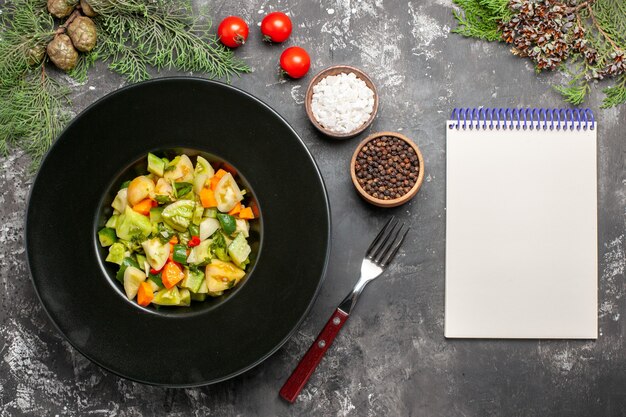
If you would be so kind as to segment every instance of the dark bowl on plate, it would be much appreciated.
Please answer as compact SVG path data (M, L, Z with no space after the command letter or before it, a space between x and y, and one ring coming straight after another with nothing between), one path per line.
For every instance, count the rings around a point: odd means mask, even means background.
M222 83L186 77L153 80L121 89L101 99L75 118L60 136L45 158L32 187L27 211L26 244L29 267L35 289L52 321L75 348L101 366L123 377L145 383L169 386L194 386L218 382L242 373L260 363L284 344L306 316L319 290L326 268L330 246L330 214L326 190L315 162L297 133L271 108L247 93ZM237 171L239 181L251 190L262 216L253 226L251 242L256 257L245 279L236 288L220 297L185 308L144 308L128 301L121 286L114 278L115 268L104 264L105 253L98 243L96 232L106 221L108 207L120 183L141 171L148 152L184 152L227 163Z

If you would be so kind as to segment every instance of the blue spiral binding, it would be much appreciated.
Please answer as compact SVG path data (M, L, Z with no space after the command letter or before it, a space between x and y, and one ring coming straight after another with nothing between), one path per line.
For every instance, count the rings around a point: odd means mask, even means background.
M464 129L491 130L495 129L512 130L528 129L547 130L595 130L595 118L591 109L553 108L489 108L479 107L477 108L454 108L451 117L450 129Z

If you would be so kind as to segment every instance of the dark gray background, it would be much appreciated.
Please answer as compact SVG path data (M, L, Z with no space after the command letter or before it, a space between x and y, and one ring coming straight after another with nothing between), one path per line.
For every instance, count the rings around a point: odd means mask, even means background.
M561 100L549 87L563 78L560 74L536 76L530 63L512 56L505 45L464 39L448 32L454 25L451 0L399 1L384 0L266 1L236 2L223 0L208 2L215 22L229 14L242 15L251 25L250 41L236 53L253 67L253 73L234 80L233 84L261 98L283 115L301 135L318 162L328 188L333 216L333 248L326 280L311 313L292 339L277 354L246 374L217 385L194 389L163 389L126 381L100 369L71 348L48 320L37 299L28 276L23 245L23 221L30 178L27 174L28 157L16 151L0 162L0 415L155 415L277 416L298 415L333 416L518 416L551 415L574 416L626 416L625 287L626 181L625 108L598 110L601 85L594 87L590 104L599 119L599 337L597 341L562 341L444 340L445 121L453 106L562 106ZM372 235L392 213L411 223L413 230L388 274L367 288L356 310L295 405L290 406L278 398L278 390L336 306L356 280L362 254ZM425 156L426 176L422 189L410 203L393 210L375 208L364 203L355 192L349 179L348 162L359 140L369 133L382 130L399 131L414 139ZM307 84L314 73L331 64L351 64L363 68L376 82L382 100L378 116L372 127L360 137L338 143L321 137L308 122L302 103ZM126 83L99 64L85 84L72 83L75 113ZM257 26L264 14L277 9L291 13L295 31L285 45L263 45ZM301 45L310 51L313 65L310 73L302 80L282 80L276 65L281 51L289 45Z

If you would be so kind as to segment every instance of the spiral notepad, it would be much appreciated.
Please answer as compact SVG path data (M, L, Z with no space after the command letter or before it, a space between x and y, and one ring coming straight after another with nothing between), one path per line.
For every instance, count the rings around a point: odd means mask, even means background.
M447 122L446 171L446 243L445 336L473 338L573 338L592 339L597 337L597 206L596 123L590 109L455 109Z

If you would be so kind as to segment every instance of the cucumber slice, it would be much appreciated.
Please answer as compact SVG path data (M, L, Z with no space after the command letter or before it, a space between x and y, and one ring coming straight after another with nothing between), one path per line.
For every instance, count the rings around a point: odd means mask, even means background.
M207 208L204 210L204 214L203 217L214 218L218 217L217 216L217 209L215 208Z
M179 306L190 306L191 300L191 294L189 290L185 288L179 290L180 297Z
M230 244L228 247L228 251L229 255L233 261L237 264L241 264L245 262L251 252L251 249L242 233L238 233L236 237Z
M186 288L195 293L198 292L203 282L205 282L204 275L203 271L197 270L190 270L189 268L185 268L184 275L185 273L185 277L181 283L181 287Z
M115 229L107 227L106 227L99 230L98 235L99 241L102 247L107 247L113 245L117 240Z
M199 226L201 224L204 212L204 209L201 204L197 204L193 214L192 223Z
M159 305L168 306L175 306L180 304L181 298L179 290L177 286L173 286L173 287L169 289L163 289L157 292L153 298L152 303Z
M163 207L154 207L150 209L150 220L153 224L162 222L162 216L161 214L163 210Z
M148 171L160 177L164 176L165 162L153 154L148 152Z

